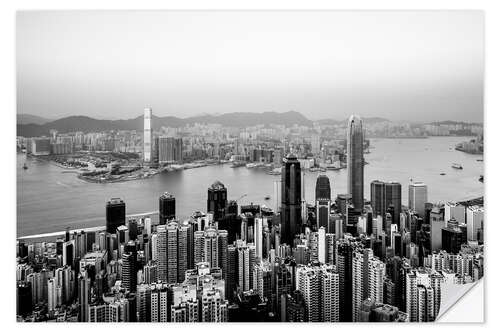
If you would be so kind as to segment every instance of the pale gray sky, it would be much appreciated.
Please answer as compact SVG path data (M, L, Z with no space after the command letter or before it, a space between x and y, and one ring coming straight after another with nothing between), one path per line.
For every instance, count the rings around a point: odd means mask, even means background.
M483 13L479 11L389 11L335 12L251 11L247 12L171 11L30 11L17 13L17 85L18 113L28 113L51 118L73 115L84 115L104 119L131 118L141 115L144 107L151 106L155 115L185 117L205 113L283 111L296 110L311 119L329 118L344 119L352 113L409 121L451 120L483 121L483 60L484 54Z

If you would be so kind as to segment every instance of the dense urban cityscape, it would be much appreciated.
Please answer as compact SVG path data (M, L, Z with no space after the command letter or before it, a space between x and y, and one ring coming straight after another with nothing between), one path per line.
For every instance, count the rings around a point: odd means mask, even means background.
M354 114L346 121L288 125L250 125L240 128L207 123L183 124L177 127L155 126L152 108L146 108L141 119L143 130L62 131L51 128L49 136L18 135L17 149L31 158L53 163L76 174L82 181L98 183L136 181L162 173L226 163L233 167L259 168L282 178L273 184L276 203L273 208L260 204L241 204L237 195L216 178L208 189L206 199L188 219L181 218L176 210L176 194L167 189L158 199L158 211L130 216L119 193L102 206L106 225L96 229L61 230L59 236L17 240L17 321L106 322L427 322L436 320L440 313L443 290L450 286L476 282L483 277L483 197L457 202L447 201L429 202L426 179L412 180L407 185L392 181L391 173L384 179L365 179L365 155L370 153L370 138L420 138L428 136L468 136L473 138L458 145L454 149L470 154L483 154L483 125L449 122L416 125L392 123L383 119L362 119ZM325 171L347 169L347 192L333 196L335 187ZM305 202L304 172L317 172L314 203ZM370 197L365 199L365 184L370 184ZM402 191L408 192L408 202L402 202Z

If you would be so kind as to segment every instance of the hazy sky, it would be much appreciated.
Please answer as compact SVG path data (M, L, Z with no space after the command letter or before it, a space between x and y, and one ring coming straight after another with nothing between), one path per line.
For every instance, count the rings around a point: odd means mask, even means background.
M132 118L141 114L144 107L151 106L155 115L184 117L206 113L283 111L296 110L311 119L329 118L343 119L352 113L390 118L396 120L423 121L451 119L473 121L483 121L483 60L484 54L483 13L478 11L392 11L334 12L252 11L248 12L172 11L33 11L17 13L17 83L18 113L28 113L51 118L73 115L85 115L103 119Z

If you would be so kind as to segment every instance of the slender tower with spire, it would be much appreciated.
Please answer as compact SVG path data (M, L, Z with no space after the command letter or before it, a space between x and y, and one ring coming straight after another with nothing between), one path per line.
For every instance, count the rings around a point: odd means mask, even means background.
M347 129L347 158L348 180L347 187L348 185L348 194L350 194L352 198L352 203L356 212L361 212L364 205L364 190L363 186L364 182L364 168L363 145L364 138L363 127L361 118L356 115L352 115L349 119Z

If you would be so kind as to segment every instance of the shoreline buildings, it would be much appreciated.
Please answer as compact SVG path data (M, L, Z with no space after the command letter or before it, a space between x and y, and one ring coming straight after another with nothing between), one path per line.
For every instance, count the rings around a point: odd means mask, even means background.
M145 108L144 111L144 131L143 146L144 144L143 153L143 159L144 163L148 164L152 162L152 140L153 142L152 133L152 109L150 108Z

